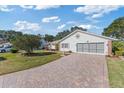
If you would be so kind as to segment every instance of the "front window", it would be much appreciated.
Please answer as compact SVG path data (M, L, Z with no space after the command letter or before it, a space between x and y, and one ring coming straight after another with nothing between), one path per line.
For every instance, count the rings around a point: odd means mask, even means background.
M69 44L67 43L63 43L62 46L62 48L69 48Z

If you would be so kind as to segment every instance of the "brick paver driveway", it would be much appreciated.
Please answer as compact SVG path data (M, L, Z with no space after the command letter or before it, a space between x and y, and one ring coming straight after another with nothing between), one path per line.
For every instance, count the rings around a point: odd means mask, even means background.
M95 55L74 54L73 54L70 55L62 58L60 58L60 59L42 66L34 68L27 70L14 73L6 75L0 76L0 87L38 87L76 87L109 87L108 85L107 68L105 56Z

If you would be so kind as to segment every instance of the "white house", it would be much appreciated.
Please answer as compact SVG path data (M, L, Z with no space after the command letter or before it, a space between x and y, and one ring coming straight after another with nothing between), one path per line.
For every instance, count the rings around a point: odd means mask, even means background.
M57 45L59 42L59 40L55 40L57 41L50 42L49 45L49 49L52 50L57 50Z
M93 54L109 55L113 54L112 53L112 41L115 40L117 40L109 37L107 37L98 35L85 31L79 30L75 30L75 31L68 35L62 39L60 40L59 45L59 50L62 51L70 51L78 53Z

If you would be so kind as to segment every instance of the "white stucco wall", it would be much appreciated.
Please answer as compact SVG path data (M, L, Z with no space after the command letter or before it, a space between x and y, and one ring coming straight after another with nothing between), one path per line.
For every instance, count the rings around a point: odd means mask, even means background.
M59 47L60 51L69 51L76 52L76 44L79 43L89 43L96 42L94 43L99 42L104 42L104 53L101 54L106 55L108 55L108 39L106 39L99 37L87 34L79 32L76 32L76 33L72 35L64 40L60 42L60 49ZM63 48L61 47L62 43L68 43L69 44L69 48ZM77 34L81 36L78 38L76 38L76 36Z
M52 44L51 47L51 49L56 49L56 46Z

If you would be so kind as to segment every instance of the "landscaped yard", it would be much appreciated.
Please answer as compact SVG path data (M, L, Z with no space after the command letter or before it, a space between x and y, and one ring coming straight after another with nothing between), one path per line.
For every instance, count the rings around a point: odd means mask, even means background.
M28 69L34 67L40 66L44 64L48 63L60 58L61 57L61 53L55 53L44 51L36 51L34 52L38 54L36 55L28 56L24 56L19 53L0 53L0 75L14 72L23 70ZM122 60L119 58L111 58L109 57L107 58L108 62L107 61L108 67L109 81L110 87L124 87L124 60Z
M42 65L53 61L60 58L61 56L61 54L59 53L54 53L48 52L38 51L35 53L39 53L37 55L33 56L34 55L30 56L24 56L19 53L14 53L16 54L12 53L0 53L0 57L3 59L5 60L0 61L0 75L9 73L23 70L34 67Z
M123 87L124 87L124 60L122 60L118 58L108 58L108 62L106 63L108 63L108 67L109 81L110 87L118 88Z

